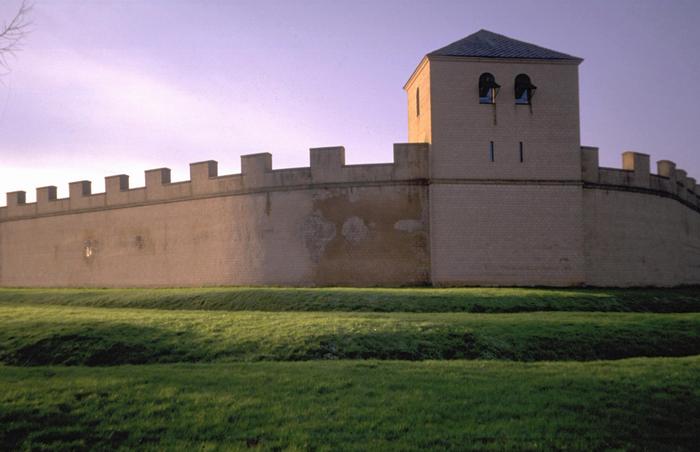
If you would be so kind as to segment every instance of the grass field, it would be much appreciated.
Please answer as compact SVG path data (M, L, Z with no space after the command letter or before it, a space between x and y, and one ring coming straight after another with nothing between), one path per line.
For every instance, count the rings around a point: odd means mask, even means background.
M144 449L379 450L640 450L694 450L700 436L700 289L643 290L444 289L302 289L220 288L149 290L54 290L0 289L0 447L9 450Z

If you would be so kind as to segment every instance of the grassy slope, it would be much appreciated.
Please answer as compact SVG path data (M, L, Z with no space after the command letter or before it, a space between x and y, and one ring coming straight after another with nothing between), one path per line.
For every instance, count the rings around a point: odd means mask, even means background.
M218 288L212 289L114 290L0 289L0 363L28 366L68 363L76 367L17 367L0 365L0 449L244 449L259 445L262 449L381 450L469 449L520 450L589 450L612 449L691 450L700 439L700 356L677 358L642 358L616 361L519 363L494 360L581 360L700 354L700 289L667 290L431 289L306 289ZM423 359L486 358L490 361L330 361L339 358ZM152 365L95 367L125 363L172 363Z
M636 312L700 312L700 290L696 288L666 289L585 289L473 288L440 289L426 288L382 289L319 288L315 289L289 288L256 288L232 287L227 288L173 289L0 289L0 304L67 305L118 308L139 308L183 310L266 311L352 311L389 312L494 312L573 311Z
M17 365L69 364L74 365L106 365L131 363L178 362L208 362L254 360L295 360L352 358L405 359L481 358L525 360L572 360L611 359L638 356L679 356L700 354L700 313L672 314L612 313L524 313L520 314L420 313L301 313L174 311L130 309L108 309L62 306L25 306L0 304L0 362Z
M697 443L700 424L700 357L665 359L635 359L612 362L566 363L520 363L467 361L387 362L363 361L132 366L109 368L16 368L0 366L0 443L9 449L111 448L188 450L213 448L242 449L256 445L265 449L372 450L478 449L513 450L599 450L604 449L691 450Z

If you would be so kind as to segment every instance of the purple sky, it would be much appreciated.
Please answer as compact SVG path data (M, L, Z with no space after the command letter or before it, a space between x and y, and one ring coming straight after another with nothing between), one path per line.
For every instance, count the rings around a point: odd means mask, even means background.
M143 185L143 170L165 166L173 169L173 180L188 179L188 163L210 159L219 160L219 174L238 173L241 153L272 152L274 168L308 166L308 147L345 145L348 163L392 161L392 143L407 141L406 99L402 86L424 54L483 28L584 58L580 70L582 144L601 147L601 165L619 167L623 149L649 153L653 161L669 158L700 180L700 0L648 1L464 1L383 1L65 0L36 0L33 15L34 29L0 85L0 193L24 189L30 202L37 186L58 185L59 197L67 196L69 180L92 179L94 193L104 189L103 176L129 173L132 187ZM8 20L19 5L19 0L0 0L0 20Z

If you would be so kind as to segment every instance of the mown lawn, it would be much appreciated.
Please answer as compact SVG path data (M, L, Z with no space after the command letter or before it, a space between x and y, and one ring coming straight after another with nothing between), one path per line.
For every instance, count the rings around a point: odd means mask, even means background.
M469 361L349 361L296 363L280 362L224 364L121 366L108 368L61 367L23 368L0 366L0 442L8 449L148 449L157 450L244 449L256 446L264 450L610 450L691 450L696 446L700 429L700 357L634 359L611 362L524 363Z
M700 288L664 290L540 289L345 289L211 288L207 289L0 289L0 450L192 450L429 450L696 450L700 428Z

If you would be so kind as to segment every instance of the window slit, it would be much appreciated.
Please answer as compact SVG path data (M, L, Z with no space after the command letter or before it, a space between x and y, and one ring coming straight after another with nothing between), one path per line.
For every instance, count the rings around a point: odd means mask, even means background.
M519 142L519 160L521 163L524 162L524 155L523 146L523 142Z
M420 116L420 91L418 87L416 90L416 116Z

